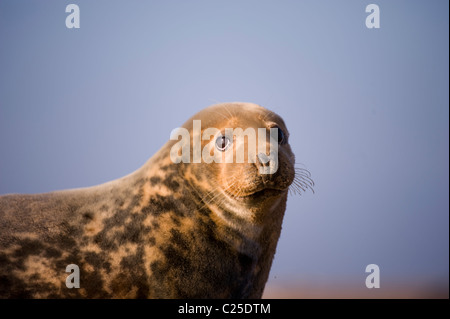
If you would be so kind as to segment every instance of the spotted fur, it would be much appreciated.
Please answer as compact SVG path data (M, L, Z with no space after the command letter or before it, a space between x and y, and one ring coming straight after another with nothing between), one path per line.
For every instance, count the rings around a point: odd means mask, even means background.
M275 197L255 199L236 208L244 215L237 215L233 205L203 196L213 189L212 179L225 172L207 168L202 164L173 164L168 155L174 141L170 141L140 169L129 176L95 187L33 195L5 195L0 197L0 297L5 298L260 298L268 275L279 236L287 198L287 188L293 180L293 155L287 145L280 171L273 181L286 184L286 190ZM247 112L251 118L257 113L260 123L269 112L258 106L237 103L216 106L196 115L207 121L217 112L216 121L224 121L220 116L235 120ZM65 270L70 263L80 267L80 288L66 288L65 281L68 274ZM272 112L271 121L283 121ZM185 126L189 128L189 120Z

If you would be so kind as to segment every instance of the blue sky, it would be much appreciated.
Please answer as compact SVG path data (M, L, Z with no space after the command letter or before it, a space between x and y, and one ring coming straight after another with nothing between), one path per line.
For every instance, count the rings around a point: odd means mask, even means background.
M99 184L125 175L137 169L169 139L170 132L199 110L217 102L241 101L258 103L280 114L285 120L291 135L290 142L298 162L311 172L316 192L289 198L282 234L270 277L270 283L294 280L316 282L355 282L364 289L365 266L372 263L379 264L384 284L404 281L448 285L449 260L449 82L448 1L376 1L381 11L381 29L367 29L365 6L373 2L355 1L185 1L10 1L0 0L0 193L37 193ZM65 5L77 3L81 11L81 29L66 29Z

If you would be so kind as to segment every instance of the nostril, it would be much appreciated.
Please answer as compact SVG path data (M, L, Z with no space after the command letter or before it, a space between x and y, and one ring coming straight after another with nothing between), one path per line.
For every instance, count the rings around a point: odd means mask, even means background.
M264 165L267 164L269 164L270 160L269 156L265 155L267 154L262 153L258 153L257 157L258 157L259 162Z
M268 175L273 175L277 172L278 168L278 153L276 152L271 152L269 156L264 153L258 153L257 155L258 161L260 164L258 169L259 169L260 174L265 175L270 174Z

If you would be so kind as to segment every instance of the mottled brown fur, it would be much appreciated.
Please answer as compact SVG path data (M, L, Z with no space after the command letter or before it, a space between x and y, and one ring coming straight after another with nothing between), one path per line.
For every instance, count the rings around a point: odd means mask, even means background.
M287 198L287 190L294 177L294 157L288 144L280 145L279 154L280 169L267 180L258 175L257 164L250 163L238 164L175 164L170 161L169 152L175 141L170 141L140 169L124 178L94 187L34 195L5 195L0 197L0 297L7 298L261 298L270 269L279 236ZM263 127L275 123L287 133L282 118L256 105L234 103L207 108L186 122L184 127L191 129L193 119L202 119L202 127ZM80 288L67 288L64 281L68 275L65 270L70 263L80 267ZM226 196L219 191L233 183ZM263 190L275 187L274 194Z

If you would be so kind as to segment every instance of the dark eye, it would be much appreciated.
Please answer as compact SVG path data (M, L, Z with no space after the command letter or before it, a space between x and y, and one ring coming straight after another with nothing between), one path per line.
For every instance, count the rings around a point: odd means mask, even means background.
M216 140L216 147L218 150L223 152L224 151L228 148L231 143L229 138L223 135L221 136L219 136Z
M284 133L283 130L282 130L278 127L277 126L278 132L278 143L281 144L285 144L286 142L286 138Z

